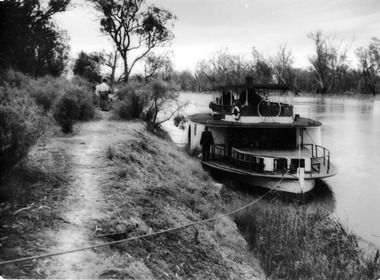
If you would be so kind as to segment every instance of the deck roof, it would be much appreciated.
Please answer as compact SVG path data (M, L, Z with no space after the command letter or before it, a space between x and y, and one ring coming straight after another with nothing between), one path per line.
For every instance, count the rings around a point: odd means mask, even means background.
M221 127L248 128L252 127L252 128L256 127L267 128L286 128L307 127L317 127L322 125L322 123L318 121L310 119L300 117L299 120L288 123L265 122L253 123L247 123L228 121L214 119L210 113L204 113L200 114L195 114L187 117L191 122L206 125L212 127Z
M288 84L240 84L242 85L237 85L219 86L214 89L217 90L228 90L247 89L255 89L260 90L258 89L273 90L278 90L287 91L292 89L292 85Z

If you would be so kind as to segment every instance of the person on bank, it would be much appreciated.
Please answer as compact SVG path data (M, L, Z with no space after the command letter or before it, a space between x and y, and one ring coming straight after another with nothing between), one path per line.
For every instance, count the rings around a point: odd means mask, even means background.
M99 95L100 107L102 111L106 111L107 109L108 100L108 96L110 92L110 89L108 85L107 84L107 79L103 79L101 84L100 84L96 86L96 90L95 92L98 97Z
M212 133L209 131L207 125L202 133L200 141L200 145L202 146L202 155L203 161L209 161L210 159L210 146L213 145L214 145L214 141Z

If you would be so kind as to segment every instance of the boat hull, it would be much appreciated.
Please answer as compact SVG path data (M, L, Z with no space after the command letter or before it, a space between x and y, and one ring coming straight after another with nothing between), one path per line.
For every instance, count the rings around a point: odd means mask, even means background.
M246 175L242 177L244 183L252 186L256 186L261 187L272 190L297 194L301 194L306 193L310 191L314 188L315 184L315 180L313 179L304 180L302 184L298 178L290 179L285 178L283 179L263 177L258 176L254 175Z
M306 178L300 180L297 176L284 175L284 177L277 175L262 175L255 173L245 172L241 170L227 167L212 163L213 162L202 162L203 166L205 167L221 173L222 174L228 174L233 176L237 180L243 183L252 187L257 187L264 188L270 190L274 190L287 193L296 194L304 194L310 191L314 188L315 184L315 178Z

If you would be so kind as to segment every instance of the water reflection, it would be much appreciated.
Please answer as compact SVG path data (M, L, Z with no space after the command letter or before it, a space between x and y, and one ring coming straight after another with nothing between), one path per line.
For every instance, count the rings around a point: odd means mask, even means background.
M315 187L308 195L308 199L306 203L308 205L314 208L322 207L331 213L335 212L336 208L336 198L331 186L326 182L323 180L317 180L316 183Z

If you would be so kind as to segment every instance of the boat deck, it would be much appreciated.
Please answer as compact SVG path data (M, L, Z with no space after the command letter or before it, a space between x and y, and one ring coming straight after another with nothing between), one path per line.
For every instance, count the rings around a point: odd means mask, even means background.
M237 151L237 152L249 155L267 157L277 158L282 157L290 157L288 158L297 157L310 157L311 155L311 151L307 148L303 147L305 148L299 149L295 149L273 150L257 149L249 148L233 148L233 150Z
M271 172L255 171L250 165L242 163L237 163L233 161L229 160L215 159L206 162L202 160L202 164L206 166L217 170L224 171L240 175L245 175L261 177L272 178L276 178L280 179L284 177L284 178L289 179L298 179L296 169L292 169L285 171L269 171ZM315 164L314 164L311 172L305 174L305 180L316 179L320 179L329 177L333 176L337 174L337 170L335 166L330 163L330 166L324 164L323 159L317 159Z
M195 114L187 117L189 120L195 123L206 125L212 127L243 127L241 128L257 127L284 128L307 127L315 127L323 125L321 122L301 117L294 121L290 123L286 123L266 122L265 123L264 118L262 122L252 122L248 123L232 121L227 121L219 119L215 119L211 114L207 113L200 114Z

